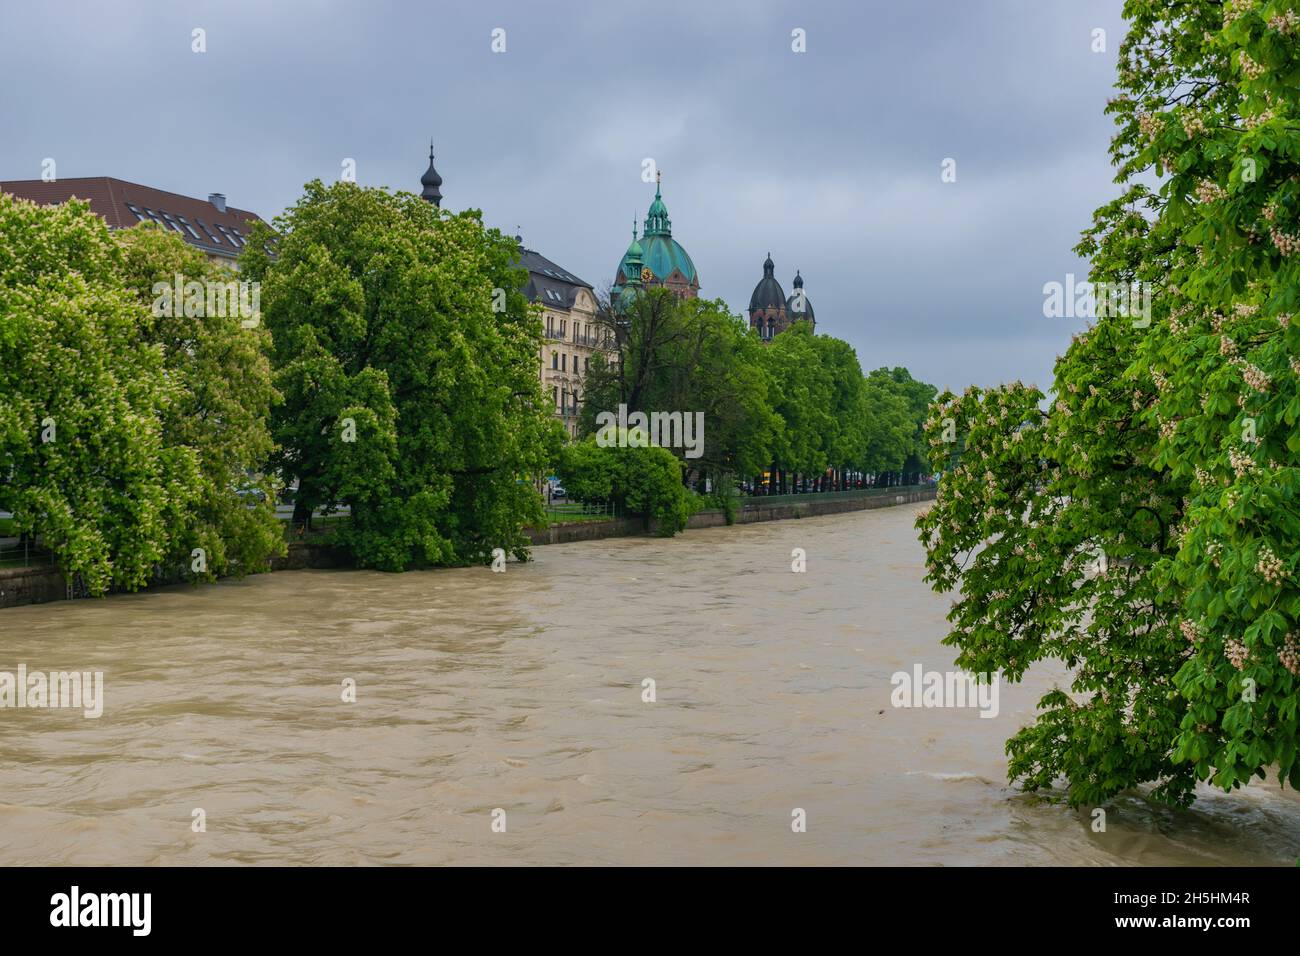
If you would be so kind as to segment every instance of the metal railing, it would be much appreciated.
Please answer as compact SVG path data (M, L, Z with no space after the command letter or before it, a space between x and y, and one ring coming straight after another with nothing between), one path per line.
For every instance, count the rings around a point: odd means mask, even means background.
M546 504L544 508L548 521L552 523L561 523L565 521L607 519L615 519L623 516L622 508L613 502L599 502L553 501Z
M772 495L742 496L739 500L744 504L774 504L807 501L863 498L890 497L936 487L932 484L911 484L853 489L830 492L804 492L792 494Z
M46 548L38 539L34 540L29 537L21 538L0 538L0 568L50 567L55 565L54 554Z

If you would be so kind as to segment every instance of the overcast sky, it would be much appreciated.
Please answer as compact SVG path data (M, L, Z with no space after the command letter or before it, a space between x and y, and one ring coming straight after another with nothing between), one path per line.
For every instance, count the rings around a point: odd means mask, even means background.
M851 341L866 369L901 364L935 385L991 384L1018 378L1049 387L1052 364L1082 320L1044 318L1042 284L1088 271L1071 250L1096 207L1116 195L1106 151L1113 129L1104 112L1123 29L1120 0L848 0L840 2L413 2L114 0L110 3L44 1L5 6L0 34L0 179L39 178L45 157L56 159L59 178L108 175L198 197L224 191L230 204L271 218L292 203L310 178L337 179L345 158L355 158L359 183L418 191L432 137L447 209L482 208L486 219L598 287L608 283L654 192L641 178L643 159L658 164L675 235L698 266L703 296L720 297L742 315L769 250L788 295L798 267L822 331ZM956 183L941 182L941 162L956 159ZM192 53L193 29L206 30L207 53ZM794 29L806 30L806 53L792 52ZM495 28L505 29L505 53L491 51ZM1106 30L1106 53L1092 52L1096 28Z

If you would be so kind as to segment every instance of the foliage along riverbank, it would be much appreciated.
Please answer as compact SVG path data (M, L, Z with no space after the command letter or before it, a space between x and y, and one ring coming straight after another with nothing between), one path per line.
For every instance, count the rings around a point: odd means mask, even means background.
M0 194L0 475L0 510L11 511L24 544L37 540L88 594L135 589L180 575L194 582L265 570L287 547L274 504L282 487L294 487L295 524L309 530L314 512L348 510L333 539L359 566L390 570L487 562L498 547L524 558L530 545L525 529L545 522L539 484L562 460L565 435L537 374L543 335L539 307L526 301L518 242L484 226L477 210L449 214L410 194L317 181L270 227L259 221L250 232L237 276L151 223L112 233L83 201L44 207ZM852 466L879 472L919 461L921 420L932 388L887 374L873 386L844 342L795 330L767 350L720 302L686 302L652 291L632 316L601 315L620 337L619 358L587 405L612 397L623 372L637 375L634 396L661 408L697 409L710 423L706 454L690 468L681 450L600 448L588 461L618 478L604 492L622 512L642 514L671 534L699 507L730 502L737 481L761 468L798 469L822 482ZM237 280L255 290L256 315L214 310L203 292ZM686 485L705 477L716 500L708 502ZM659 332L644 341L645 316Z
M758 500L744 503L730 521L723 510L706 510L695 513L688 520L688 528L701 528L775 520L787 520L887 507L929 500L935 497L935 486L902 486L859 493L773 497L771 501ZM63 600L69 597L68 581L55 567L26 567L22 568L0 568L0 608ZM530 543L535 546L650 534L642 519L638 517L558 524L528 531ZM347 550L323 542L293 541L288 544L285 554L272 560L267 571L313 568L349 568L357 566Z
M1122 192L1098 210L1077 251L1092 258L1092 280L1115 288L1137 281L1151 290L1151 315L1105 314L1075 338L1055 369L1054 399L1020 383L941 395L927 427L939 463L961 448L959 463L944 477L936 505L918 523L935 590L959 592L947 639L961 667L1018 681L1036 660L1055 657L1073 668L1072 684L1042 697L1038 719L1009 740L1010 776L1034 790L1066 780L1071 804L1097 806L1130 788L1152 783L1154 799L1188 805L1200 780L1230 791L1258 776L1300 788L1300 401L1300 128L1296 75L1300 68L1300 22L1289 2L1129 0L1124 12L1132 27L1120 50L1119 93L1107 107L1119 127L1110 147Z

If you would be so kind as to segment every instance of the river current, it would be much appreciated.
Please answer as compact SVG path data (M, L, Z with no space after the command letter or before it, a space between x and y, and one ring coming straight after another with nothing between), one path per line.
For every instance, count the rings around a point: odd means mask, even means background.
M1006 782L1004 744L1065 669L1040 666L1020 685L1001 687L995 718L976 709L891 707L892 673L951 669L952 651L941 646L948 600L922 584L922 552L912 528L916 505L841 515L690 531L673 539L623 538L539 547L529 564L426 572L292 571L218 583L0 611L0 670L104 672L104 713L97 720L63 709L0 709L0 864L874 864L1293 865L1300 854L1300 799L1269 780L1228 795L1207 789L1188 812L1160 808L1131 793L1109 805L1105 832L1093 832L1089 813L1019 792ZM806 572L790 570L796 547L806 553ZM342 700L347 679L355 682L355 702Z

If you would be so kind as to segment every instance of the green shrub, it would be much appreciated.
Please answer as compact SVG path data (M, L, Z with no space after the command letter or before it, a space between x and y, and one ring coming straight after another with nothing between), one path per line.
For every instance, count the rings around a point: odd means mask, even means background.
M685 528L690 515L700 507L692 500L700 498L684 487L682 480L682 464L668 449L628 442L624 432L619 445L601 446L592 438L566 446L561 453L557 471L571 497L581 501L613 501L630 514L642 517L647 526L657 522L659 535L671 536Z

